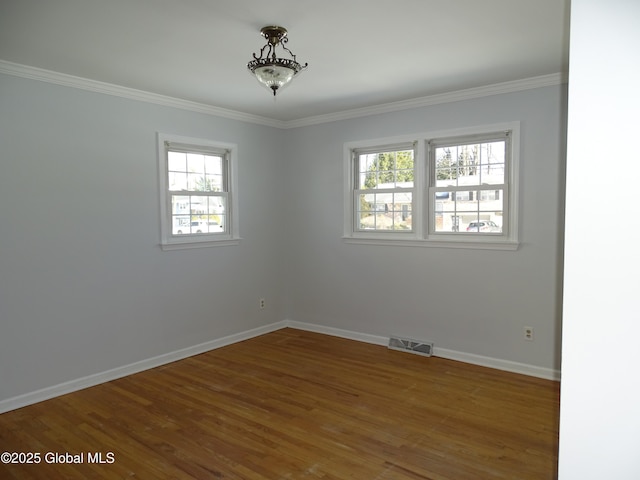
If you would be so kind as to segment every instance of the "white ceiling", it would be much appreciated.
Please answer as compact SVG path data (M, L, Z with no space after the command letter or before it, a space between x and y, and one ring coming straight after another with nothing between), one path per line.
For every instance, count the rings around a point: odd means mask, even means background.
M0 60L85 78L274 119L287 121L551 74L568 72L569 0L123 0L0 0ZM281 25L289 30L289 48L310 67L278 94L277 100L248 73L246 64L265 42L258 32L264 25Z

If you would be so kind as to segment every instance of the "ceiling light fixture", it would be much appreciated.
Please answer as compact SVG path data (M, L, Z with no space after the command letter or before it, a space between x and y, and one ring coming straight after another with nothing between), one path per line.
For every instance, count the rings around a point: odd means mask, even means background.
M254 59L249 62L247 66L251 73L255 75L258 81L273 92L274 98L279 90L288 84L297 74L309 65L306 63L302 65L296 61L296 56L285 45L288 41L286 28L278 26L266 26L261 29L261 35L268 40L262 48L259 55L253 54ZM276 54L276 48L279 44L292 58L278 58Z

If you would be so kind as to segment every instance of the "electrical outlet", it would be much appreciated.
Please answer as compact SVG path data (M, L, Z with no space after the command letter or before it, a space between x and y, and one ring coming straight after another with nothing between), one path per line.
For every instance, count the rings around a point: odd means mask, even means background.
M533 341L534 339L534 329L531 327L525 326L524 329L524 339L528 341Z
M264 309L266 305L265 299L264 298L260 298L259 301L259 307L260 309Z

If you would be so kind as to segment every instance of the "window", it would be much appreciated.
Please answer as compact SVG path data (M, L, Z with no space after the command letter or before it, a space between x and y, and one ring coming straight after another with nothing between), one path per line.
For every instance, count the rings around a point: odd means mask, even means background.
M412 244L416 245L479 248L517 249L517 196L519 133L519 124L515 122L478 128L419 135L409 138L345 144L345 196L348 200L345 207L345 240L352 243Z
M510 132L502 132L493 134L467 138L438 139L428 141L430 180L429 190L430 212L429 233L435 235L444 233L458 235L470 235L475 234L499 237L508 230L508 219L505 215L505 193L508 189L507 172L509 153Z
M412 220L415 170L414 165L415 152L412 144L402 146L368 149L357 149L353 151L356 184L353 197L355 213L355 223L354 227L356 231L402 231L413 232Z
M238 243L237 216L235 212L235 170L237 146L204 140L158 134L161 204L161 244L164 249L189 248Z

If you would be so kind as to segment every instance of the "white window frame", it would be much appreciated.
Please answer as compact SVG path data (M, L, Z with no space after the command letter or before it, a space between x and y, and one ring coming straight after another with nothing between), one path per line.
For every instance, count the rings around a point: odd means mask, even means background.
M163 250L172 250L230 245L236 245L240 241L238 225L237 194L238 146L234 144L206 139L195 138L162 133L157 133L159 175L160 209L160 245ZM172 228L171 196L177 193L169 190L168 171L168 153L172 146L182 151L187 151L201 153L212 153L224 155L225 167L224 171L225 175L223 192L226 199L225 211L226 219L226 231L218 233L188 234L174 235ZM189 194L188 190L184 192L185 196Z
M353 223L352 227L354 232L362 233L379 236L382 238L392 233L398 236L398 238L414 238L416 230L412 220L412 229L407 231L397 230L368 230L360 228L357 217L359 198L361 194L381 194L390 193L394 194L411 193L412 197L412 219L415 206L417 190L415 180L416 176L415 165L417 158L417 141L406 141L397 144L379 145L372 147L360 147L351 149L351 153L353 173L352 207L354 213L352 217ZM359 162L359 156L374 153L384 153L402 151L407 151L411 149L414 153L414 182L413 187L398 187L379 189L363 189L357 188L360 173Z
M520 121L502 123L384 138L344 143L344 232L343 239L346 243L429 247L516 250L519 245L519 204ZM505 229L502 234L494 235L466 233L462 234L450 234L434 231L435 205L430 202L435 186L434 157L431 153L430 141L435 143L459 139L467 140L471 137L477 137L480 141L499 132L509 132L508 136L503 211ZM409 233L394 231L365 231L356 228L356 213L355 194L357 182L355 152L373 150L391 145L400 145L417 141L415 151L414 202L412 216L413 232Z

